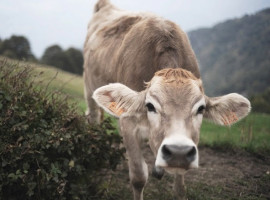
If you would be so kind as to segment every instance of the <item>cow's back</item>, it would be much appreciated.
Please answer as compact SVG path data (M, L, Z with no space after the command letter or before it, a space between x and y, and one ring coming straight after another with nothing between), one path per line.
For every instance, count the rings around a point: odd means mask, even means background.
M133 13L120 10L110 4L95 12L89 24L87 36L84 49L84 73L85 83L88 87L92 91L101 86L109 83L120 82L135 90L140 91L144 88L144 83L150 80L153 76L155 72L163 68L175 68L179 67L187 69L193 73L198 77L200 76L197 62L186 35L177 25L169 21L151 14L145 13Z

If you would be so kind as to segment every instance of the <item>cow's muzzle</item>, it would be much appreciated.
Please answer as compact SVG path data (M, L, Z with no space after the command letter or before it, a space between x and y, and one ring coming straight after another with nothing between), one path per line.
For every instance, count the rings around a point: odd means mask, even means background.
M193 146L186 146L168 145L163 145L161 150L163 159L165 160L168 166L168 167L177 168L182 168L187 170L190 168L190 164L195 160L197 151L195 147Z
M198 161L199 159L198 150L196 146L193 141L186 137L174 135L174 136L169 137L164 139L158 150L156 159L155 164L156 167L164 168L167 172L175 174L181 174L185 173L188 169L194 168L198 168Z

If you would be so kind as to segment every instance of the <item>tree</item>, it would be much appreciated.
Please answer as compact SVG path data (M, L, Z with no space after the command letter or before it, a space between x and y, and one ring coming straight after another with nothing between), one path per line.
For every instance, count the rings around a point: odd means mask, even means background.
M70 66L70 72L81 75L83 71L83 56L81 51L77 49L73 48L69 48L69 49L65 51L65 53L69 62Z
M270 39L270 28L269 24L270 18L270 7L253 15L246 15L241 18L231 20L218 24L211 28L205 28L189 32L189 38L193 49L200 64L200 70L206 93L211 96L215 96L231 92L236 92L244 94L248 96L263 92L270 84L270 47L269 43Z
M19 59L31 60L35 60L35 58L31 51L31 49L29 41L23 36L16 36L14 35L10 37L11 38L5 40L0 43L0 54L6 56L10 58Z
M54 66L60 69L65 70L67 65L68 65L68 62L64 53L62 49L59 45L53 45L49 47L48 47L45 51L41 59L41 62L45 64Z
M73 73L81 75L83 70L82 68L83 62L83 57L81 51L77 49L73 48L69 48L68 50L64 51L63 50L59 45L52 45L46 49L41 59L41 62L45 64L54 66L60 69Z

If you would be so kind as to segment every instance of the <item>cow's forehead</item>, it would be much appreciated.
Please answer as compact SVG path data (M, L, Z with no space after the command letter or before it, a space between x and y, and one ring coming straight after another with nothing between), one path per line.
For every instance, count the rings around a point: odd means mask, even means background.
M198 101L203 98L203 93L202 84L200 80L200 79L195 80L191 79L176 83L171 81L167 82L163 77L155 76L151 81L151 83L148 89L148 92L146 96L146 100L155 98L154 99L162 106L170 105L175 106L184 105L188 104L193 105Z

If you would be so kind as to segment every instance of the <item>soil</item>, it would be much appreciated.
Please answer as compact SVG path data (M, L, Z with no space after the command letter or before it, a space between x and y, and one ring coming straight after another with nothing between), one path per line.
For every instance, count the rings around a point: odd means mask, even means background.
M251 154L241 150L218 150L205 147L199 147L200 161L199 160L200 165L199 169L189 170L185 176L185 181L187 189L187 196L189 200L198 199L244 199L263 199L270 200L270 155L263 155L265 156ZM173 199L172 191L173 179L171 175L166 174L160 181L150 175L154 162L154 158L149 147L144 146L144 156L148 165L149 171L149 178L144 191L144 199L154 200ZM113 194L109 199L132 199L132 190L129 181L127 164L123 164L113 173L110 192Z

